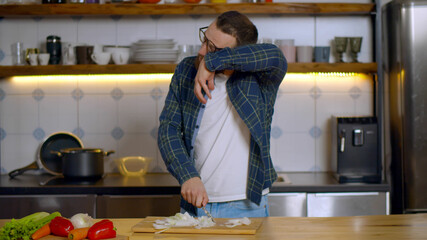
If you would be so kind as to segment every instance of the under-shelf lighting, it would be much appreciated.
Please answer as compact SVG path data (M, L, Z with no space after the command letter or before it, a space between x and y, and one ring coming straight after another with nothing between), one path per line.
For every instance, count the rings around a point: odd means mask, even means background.
M20 76L15 76L8 78L12 81L16 83L41 82L47 82L58 83L70 81L89 82L142 82L165 81L170 81L173 75L172 73L163 74L102 74L80 75L42 75ZM346 72L309 72L307 73L287 73L284 80L291 78L294 80L302 79L301 80L314 77L331 78L349 77L362 78L368 78L369 75L364 73Z
M139 82L166 81L170 81L172 77L172 73L168 74L104 74L82 75L46 75L16 76L10 77L11 81L18 83L24 83L33 81L42 82L50 82L54 83L70 81L105 82L134 82L132 81Z

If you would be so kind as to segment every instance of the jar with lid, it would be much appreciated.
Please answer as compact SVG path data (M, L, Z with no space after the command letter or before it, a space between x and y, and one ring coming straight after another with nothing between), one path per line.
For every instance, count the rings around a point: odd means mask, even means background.
M60 63L61 57L61 53L62 51L60 37L52 35L51 35L47 37L46 48L47 51L50 55L49 64L51 64L56 65Z

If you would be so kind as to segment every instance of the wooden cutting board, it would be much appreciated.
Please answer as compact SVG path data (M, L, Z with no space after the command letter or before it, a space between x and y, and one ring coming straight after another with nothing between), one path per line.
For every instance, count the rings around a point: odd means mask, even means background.
M261 225L264 219L262 218L250 218L252 224L248 225L243 225L237 226L230 228L225 226L224 223L231 219L229 218L215 218L216 225L211 227L203 228L198 229L194 227L173 227L169 229L164 231L164 233L187 233L202 234L255 234L257 230ZM152 233L161 231L163 229L154 229L153 224L157 219L163 219L166 217L147 217L132 227L131 229L133 232L144 233Z
M48 235L46 236L45 236L39 239L40 240L66 240L69 238L63 237L52 235ZM112 238L108 240L127 240L128 238L127 236L117 235L116 238Z

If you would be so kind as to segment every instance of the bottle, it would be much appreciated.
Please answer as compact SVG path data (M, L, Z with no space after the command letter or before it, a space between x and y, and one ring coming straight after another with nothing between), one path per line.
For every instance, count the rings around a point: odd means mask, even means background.
M61 53L62 51L60 37L51 35L47 37L46 49L47 51L50 55L49 64L56 65L60 63L61 57Z

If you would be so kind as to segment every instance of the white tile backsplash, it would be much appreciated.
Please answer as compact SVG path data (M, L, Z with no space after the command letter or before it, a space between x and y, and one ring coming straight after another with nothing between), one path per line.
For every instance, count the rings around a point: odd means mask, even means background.
M149 134L153 128L156 128L156 107L155 100L149 95L125 95L122 99L118 101L118 126L120 126L125 133L140 133Z
M64 79L58 78L14 81L6 80L0 81L0 90L6 95L0 96L0 130L5 131L6 136L1 142L1 156L0 167L7 171L22 167L34 161L37 148L42 140L35 138L34 131L38 129L36 136L48 136L54 132L82 130L82 140L85 147L97 147L117 152L106 159L105 171L116 171L114 159L122 156L139 155L155 158L150 166L150 171L163 172L167 171L157 147L156 137L159 116L163 108L170 81L170 75L163 80L141 80L145 77L89 77L84 79L74 76ZM279 171L322 171L331 170L330 147L330 115L350 116L357 115L373 115L373 78L365 75L346 75L325 78L319 74L287 74L280 87L273 117L271 145L271 153L274 164ZM141 39L174 38L177 44L199 44L198 29L211 24L214 15L172 16L165 15L160 17L142 16L101 17L16 18L7 17L0 20L0 48L5 54L4 60L0 60L0 65L11 65L10 46L14 41L23 40L26 47L45 46L46 37L53 34L61 37L62 42L108 45L129 45ZM274 39L286 38L295 39L295 45L331 45L334 36L363 36L362 50L359 57L360 62L372 62L373 53L371 18L362 16L351 17L337 16L333 17L293 16L263 14L249 16L258 28L260 38L267 37ZM39 95L33 96L33 92L37 89ZM81 91L81 95L75 95L75 90ZM331 63L336 60L332 56ZM349 59L346 53L345 60Z
M308 171L314 166L315 162L315 140L306 132L300 133L284 133L282 137L278 139L271 139L271 155L273 163L277 171L289 171L293 172Z
M78 112L77 103L74 99L67 95L45 95L43 99L39 103L39 127L43 129L45 132L50 134L59 130L71 132L78 126Z
M78 126L84 130L88 134L103 134L110 133L118 124L118 103L109 95L85 95L78 103L78 110L79 118Z
M5 169L9 172L15 169L24 167L36 161L36 157L38 149L40 142L33 138L31 134L8 134L6 138L2 141L1 150L1 167Z
M315 100L307 93L302 93L300 94L284 94L279 97L276 101L275 110L273 117L273 124L279 126L284 132L284 134L291 133L299 132L303 132L307 133L310 128L314 125L315 107Z
M39 103L30 95L7 95L2 102L2 107L0 115L0 121L1 127L5 129L8 134L32 134L35 129L39 126ZM3 150L3 146L1 149Z

